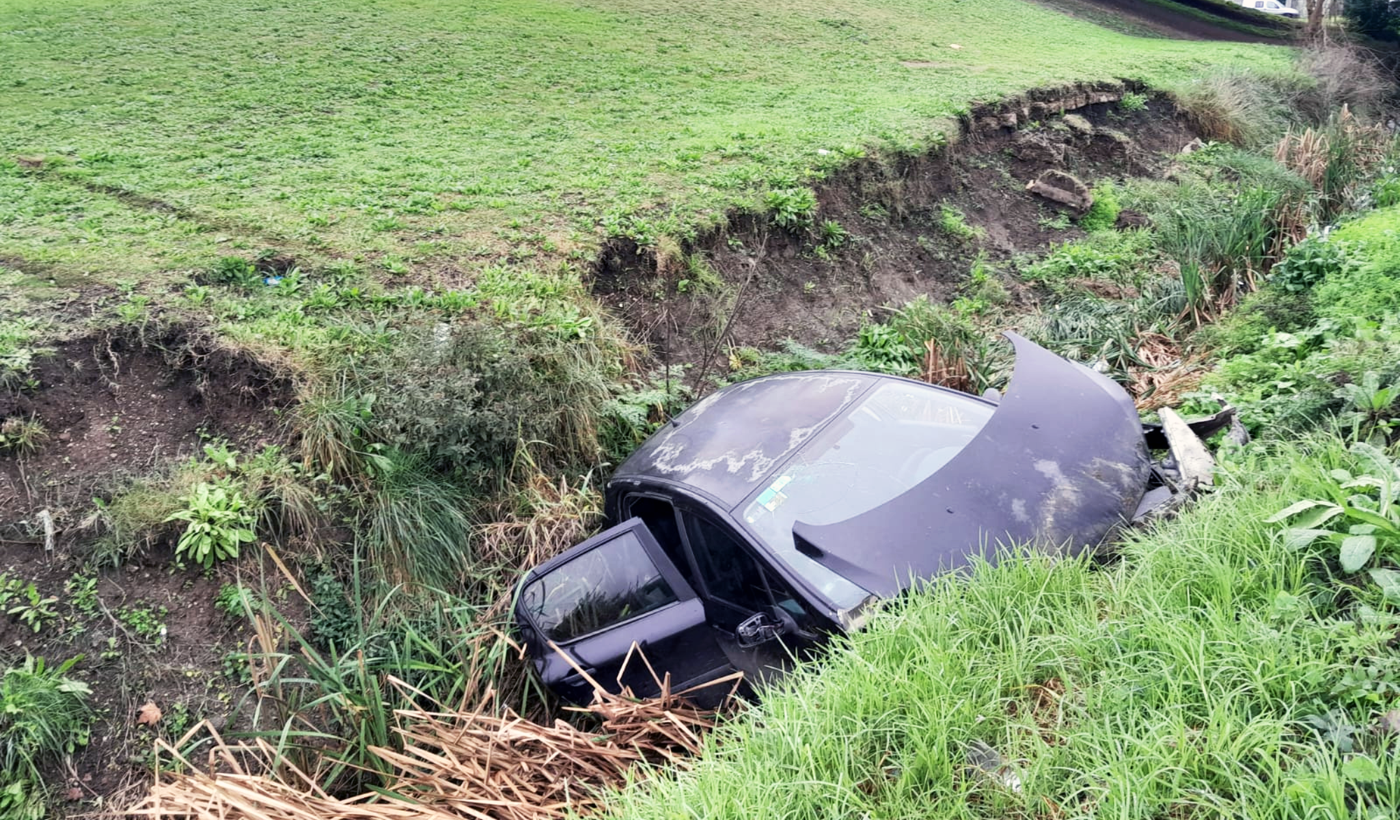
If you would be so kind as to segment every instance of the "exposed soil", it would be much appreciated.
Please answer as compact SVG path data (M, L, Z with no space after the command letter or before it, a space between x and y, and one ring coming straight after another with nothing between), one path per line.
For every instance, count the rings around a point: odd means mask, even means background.
M91 496L114 477L146 474L151 468L195 451L202 437L223 437L242 444L269 443L282 428L275 411L289 402L289 385L251 359L214 348L175 332L145 342L122 336L90 337L63 343L38 362L35 389L0 394L0 418L35 418L48 432L48 442L24 457L0 456L0 534L11 539L44 508L60 519L74 506L88 506Z
M32 653L53 665L80 655L82 660L69 674L89 684L97 717L89 744L72 757L71 766L50 770L49 784L74 813L128 803L149 776L149 753L157 733L172 741L205 715L223 722L243 690L236 663L225 668L225 655L241 649L240 624L214 610L215 596L227 577L173 569L171 544L161 542L128 558L121 567L92 567L84 548L93 535L81 522L94 508L92 498L124 477L140 476L196 452L206 436L227 438L245 451L276 440L281 428L276 411L290 402L289 385L249 358L208 346L179 331L145 341L125 336L96 336L61 343L36 364L36 384L22 392L0 394L0 418L36 418L49 432L49 440L30 455L0 455L0 584L11 579L32 584L41 597L53 598L37 632L13 613L0 614L0 655L8 667ZM155 727L137 723L137 711L149 700L164 713ZM55 525L53 540L47 547L41 511L47 511ZM85 580L96 594L85 597L79 590Z
M1007 274L1019 255L1043 251L1048 245L1081 235L1068 221L1068 210L1026 191L1027 184L1049 169L1065 170L1088 184L1104 178L1159 177L1195 134L1166 98L1153 99L1144 109L1128 112L1117 105L1125 86L1097 86L1047 90L972 112L960 137L947 148L887 165L868 161L828 180L818 191L818 221L835 220L852 236L841 248L825 247L816 231L794 233L773 227L766 218L742 215L683 250L683 256L702 260L723 282L706 288L695 280L694 267L675 261L658 263L655 254L628 241L614 241L603 252L594 270L593 289L650 346L659 361L691 364L691 380L714 374L729 347L773 349L789 339L820 350L835 350L854 334L867 314L876 316L923 293L938 302L954 299L979 257ZM940 226L944 206L958 210L978 237L955 236ZM1024 296L1014 276L1001 276L1014 300Z

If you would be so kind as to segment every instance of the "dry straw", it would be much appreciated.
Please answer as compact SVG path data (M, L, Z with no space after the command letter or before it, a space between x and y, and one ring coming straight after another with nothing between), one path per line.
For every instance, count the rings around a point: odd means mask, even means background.
M719 712L730 707L740 677L737 673L705 686L729 688L720 710L700 709L688 698L696 691L672 692L667 677L657 698L637 699L627 690L614 696L595 684L595 700L585 710L601 722L591 733L559 719L548 726L528 721L509 709L429 711L416 708L396 709L401 750L374 748L371 752L392 767L394 780L390 788L343 799L323 792L312 776L292 766L269 743L229 744L206 722L173 744L158 741L156 754L179 764L180 774L158 773L146 799L126 812L126 816L166 819L223 820L425 820L475 818L482 820L537 820L589 813L599 809L603 793L656 765L680 766L700 749L701 735L713 728ZM214 742L207 760L199 767L176 751L204 733ZM391 681L407 700L423 695L395 678ZM480 702L493 703L490 691Z

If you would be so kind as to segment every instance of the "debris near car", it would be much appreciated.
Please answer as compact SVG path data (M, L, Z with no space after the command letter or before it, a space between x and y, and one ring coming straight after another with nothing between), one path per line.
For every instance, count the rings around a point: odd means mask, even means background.
M1069 556L1100 547L1123 528L1173 510L1210 482L1210 457L1198 440L1232 423L1233 409L1191 424L1166 411L1163 425L1144 425L1125 389L1105 376L1008 332L1017 355L1006 394L971 395L913 380L864 372L820 371L777 374L729 386L699 401L644 442L617 470L605 488L604 515L615 526L524 574L515 604L515 622L541 681L565 701L586 702L596 684L649 694L648 671L627 663L634 647L642 646L654 667L686 688L741 670L749 687L781 673L832 635L860 629L875 604L933 577L961 569L977 555L994 561L1002 545L1028 544Z
M541 820L589 814L601 807L601 795L645 771L636 764L683 766L700 748L701 739L732 702L725 697L719 711L697 708L687 692L673 691L666 679L657 680L658 696L647 700L597 689L591 705L579 709L600 721L596 731L584 731L561 719L548 726L528 721L507 708L499 711L484 707L454 711L397 710L402 749L372 748L397 779L389 788L342 799L323 792L312 773L299 771L282 750L261 739L254 745L227 745L206 721L177 742L157 741L157 760L180 765L175 773L159 766L148 796L124 815L162 820L367 820ZM206 732L215 744L203 767L196 766L179 751ZM714 689L733 691L734 680L714 681Z

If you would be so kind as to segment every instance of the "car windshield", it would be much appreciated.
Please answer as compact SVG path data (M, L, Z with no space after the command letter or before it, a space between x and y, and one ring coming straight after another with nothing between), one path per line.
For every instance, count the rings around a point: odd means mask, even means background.
M834 422L782 466L772 480L748 498L741 517L745 524L795 571L803 576L841 610L853 609L869 595L863 589L796 550L792 533L795 521L816 525L838 522L859 515L893 499L933 475L967 445L987 423L996 408L973 399L918 384L890 380L875 389L842 418Z

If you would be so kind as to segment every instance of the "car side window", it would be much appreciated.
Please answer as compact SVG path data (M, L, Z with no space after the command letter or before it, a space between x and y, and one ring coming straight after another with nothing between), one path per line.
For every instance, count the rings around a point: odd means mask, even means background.
M562 643L605 629L677 601L677 595L650 557L635 533L628 532L554 569L528 585L522 593L522 604L539 629L549 640Z
M675 507L665 499L648 496L635 495L628 498L626 518L640 518L646 525L666 555L677 568L688 583L695 586L694 572L690 563L684 552Z
M761 569L729 531L707 519L689 513L683 517L701 580L710 596L738 606L755 610L769 606L771 602Z

